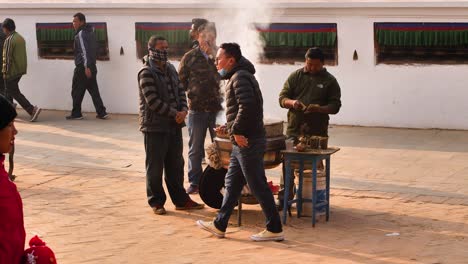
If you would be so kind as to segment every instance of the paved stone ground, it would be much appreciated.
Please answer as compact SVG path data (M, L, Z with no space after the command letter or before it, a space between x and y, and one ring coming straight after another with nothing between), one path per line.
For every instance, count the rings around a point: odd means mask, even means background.
M242 228L231 225L227 239L216 239L195 226L195 219L211 219L217 211L210 208L195 212L176 212L169 200L166 205L169 213L163 217L154 215L146 203L145 188L143 139L137 128L137 116L115 115L109 120L96 120L92 113L83 121L64 121L64 112L44 111L37 123L22 122L27 117L21 112L17 125L18 129L15 173L18 177L16 182L23 198L27 239L38 233L53 248L60 263L231 263L241 261L245 263L302 263L306 261L322 263L468 263L468 131L420 130L350 127L332 127L330 145L340 146L342 150L332 157L332 208L331 221L327 223L320 222L315 229L311 227L310 218L292 218L285 227L287 239L284 243L255 243L248 240L250 234L262 230L264 220L258 205L246 206ZM278 183L279 169L267 170L268 177ZM397 231L399 236L385 236ZM188 137L185 130L184 141Z

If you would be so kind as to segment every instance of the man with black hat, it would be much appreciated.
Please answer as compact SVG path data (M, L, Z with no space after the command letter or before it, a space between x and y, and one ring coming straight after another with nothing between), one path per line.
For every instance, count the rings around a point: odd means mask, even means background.
M16 27L15 22L11 19L7 17L2 24L3 31L7 37L5 40L3 47L2 69L2 73L5 85L5 91L1 91L3 94L6 90L7 98L16 100L21 106L30 116L30 121L32 122L36 121L42 109L32 105L21 92L18 85L21 78L27 71L27 61L26 44L24 39L20 34L15 31Z

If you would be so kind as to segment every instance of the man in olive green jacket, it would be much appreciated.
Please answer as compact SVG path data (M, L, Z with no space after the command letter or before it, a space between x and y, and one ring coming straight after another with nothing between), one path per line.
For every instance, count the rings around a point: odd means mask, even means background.
M1 93L7 93L7 97L16 100L21 106L31 117L30 122L36 121L40 113L41 109L31 104L21 92L18 85L22 75L26 74L27 68L27 63L26 44L23 37L15 31L16 28L15 23L12 19L6 18L2 24L2 29L7 37L4 43L3 50L2 73L5 84L5 89Z
M341 107L341 94L340 87L335 77L324 68L324 53L318 48L310 48L305 55L305 66L292 73L288 78L279 96L280 107L289 109L288 114L287 138L293 140L295 145L298 143L298 139L302 133L312 135L328 137L329 114L337 114ZM278 196L279 200L279 209L281 209L284 190L281 190ZM280 181L283 188L284 179L282 176ZM318 166L323 169L321 162ZM289 194L293 193L291 188Z
M288 114L288 120L287 137L293 139L297 142L298 137L302 134L301 129L305 123L307 127L306 133L310 135L323 136L328 136L329 114L337 114L341 106L341 94L340 87L335 77L324 68L324 54L319 48L312 48L307 51L306 56L305 67L297 70L291 74L285 83L284 87L279 96L279 102L281 107L289 109Z

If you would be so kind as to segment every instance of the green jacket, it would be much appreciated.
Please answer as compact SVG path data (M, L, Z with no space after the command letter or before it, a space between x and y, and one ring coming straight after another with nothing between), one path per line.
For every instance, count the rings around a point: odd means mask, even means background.
M24 39L21 35L16 32L12 32L6 39L4 43L3 50L3 57L2 72L4 79L9 80L14 79L26 74L27 70L27 61L26 44Z
M341 94L340 87L335 77L324 68L321 72L315 75L306 72L301 68L292 73L288 78L279 96L280 107L286 108L283 103L286 99L299 100L307 106L310 104L318 104L321 106L329 106L334 114L339 112L341 105ZM328 136L329 115L321 113L312 113L306 114L302 111L289 109L288 114L288 120L287 137L297 137L301 135L301 127L306 123L308 128L307 134L322 136Z

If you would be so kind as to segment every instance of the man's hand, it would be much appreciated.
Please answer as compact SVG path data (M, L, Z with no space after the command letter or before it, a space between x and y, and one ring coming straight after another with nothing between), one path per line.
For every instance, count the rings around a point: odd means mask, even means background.
M219 134L227 134L227 129L226 125L223 125L219 126L215 128L215 132Z
M248 147L248 139L242 135L233 135L234 137L234 139L238 146L242 148L244 147Z
M85 70L85 74L88 79L91 79L92 77L92 73L90 69L91 68L86 67Z
M302 102L298 100L294 100L293 103L293 108L296 110L305 110L305 106Z
M187 114L187 111L179 111L181 112L177 112L175 117L176 123L180 124L183 123Z
M320 112L320 105L316 104L311 104L306 108L305 113L305 114L317 112Z

